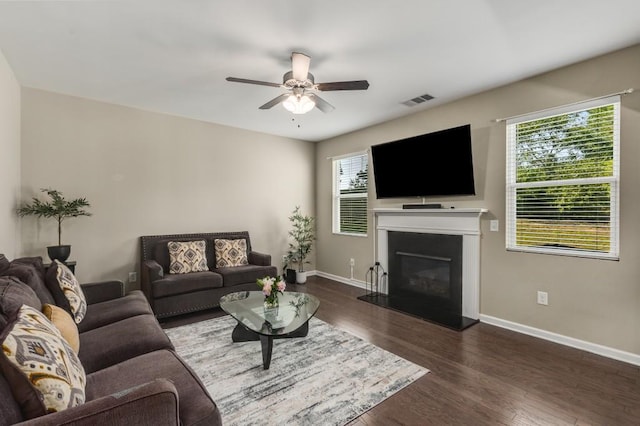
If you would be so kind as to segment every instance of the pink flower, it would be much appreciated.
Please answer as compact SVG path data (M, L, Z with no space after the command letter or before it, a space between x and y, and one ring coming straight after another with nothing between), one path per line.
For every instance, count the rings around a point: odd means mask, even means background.
M257 280L257 284L260 286L265 297L269 297L271 296L278 297L274 292L279 292L281 293L285 291L286 285L284 281L279 277L276 278L272 277L266 277Z

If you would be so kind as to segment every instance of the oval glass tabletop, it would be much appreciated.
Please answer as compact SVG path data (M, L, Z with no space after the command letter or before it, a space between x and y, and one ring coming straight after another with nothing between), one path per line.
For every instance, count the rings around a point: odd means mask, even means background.
M292 333L305 325L316 312L320 303L316 297L310 294L295 292L285 292L278 296L279 304L278 308L264 308L264 294L260 291L245 291L233 293L223 296L220 300L220 307L248 329L263 336L277 336Z

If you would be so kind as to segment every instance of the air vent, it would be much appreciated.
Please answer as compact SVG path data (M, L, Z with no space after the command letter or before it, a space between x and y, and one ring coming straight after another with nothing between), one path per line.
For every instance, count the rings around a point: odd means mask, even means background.
M434 97L428 94L424 94L424 95L419 96L404 102L401 103L404 105L410 107L412 107L427 101L428 101L435 98Z

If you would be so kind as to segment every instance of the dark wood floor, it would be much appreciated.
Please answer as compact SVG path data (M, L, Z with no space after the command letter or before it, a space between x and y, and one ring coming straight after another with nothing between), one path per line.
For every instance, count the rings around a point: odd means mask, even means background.
M640 367L621 362L481 323L459 332L358 300L363 290L324 278L310 277L306 285L292 285L287 289L312 293L322 301L316 316L324 321L358 336L401 357L428 368L431 372L375 407L351 423L355 425L533 425L640 425ZM170 327L223 315L220 310L164 322L164 327Z

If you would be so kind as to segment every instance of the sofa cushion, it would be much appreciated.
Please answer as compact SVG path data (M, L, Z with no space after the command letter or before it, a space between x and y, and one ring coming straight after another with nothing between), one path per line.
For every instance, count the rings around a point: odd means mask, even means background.
M3 353L0 359L0 366L11 387L14 397L20 405L24 416L29 419L41 416L47 413L59 411L85 403L85 372L77 356L52 323L39 311L24 304L17 312L12 321L0 336L2 343Z
M159 377L168 379L174 384L179 396L179 413L181 425L185 426L198 425L209 425L214 426L222 424L218 409L199 379L191 369L180 357L170 350L160 350L129 359L123 362L88 375L87 380L87 400L93 400L105 396L123 391L134 386L153 381Z
M91 330L80 333L80 350L78 355L87 373L93 372L113 365L139 355L161 349L173 349L173 345L166 335L153 315L139 315Z
M42 304L47 303L56 303L45 283L45 270L41 257L26 257L24 258L14 259L6 270L2 274L2 276L11 276L15 277L33 289L40 300Z
M8 318L16 313L22 305L27 305L35 309L40 310L42 304L33 289L26 285L16 278L7 276L8 277L0 277L0 330L4 330L8 323Z
M216 268L232 267L246 265L248 264L247 253L247 243L245 239L215 239L214 242L216 262Z
M78 331L83 332L107 325L121 320L139 315L152 314L151 308L144 294L139 290L133 290L125 296L102 302L88 305L86 315L82 322L78 325Z
M0 374L0 420L3 425L12 425L21 421L24 420L20 406L16 401L13 396L10 385L2 374Z
M42 305L42 312L58 330L63 337L76 354L79 352L79 334L78 329L73 319L67 311L55 305L47 304Z
M8 260L4 254L0 254L0 274L4 272L10 265L10 261Z
M209 271L205 250L206 250L206 243L203 239L196 241L189 241L185 242L175 241L170 241L167 246L170 257L170 261L169 274L182 274L194 272Z
M165 277L152 283L152 292L154 298L164 297L208 289L213 288L218 288L223 286L223 278L217 273L209 271L203 272L196 272L188 274L178 275L165 275Z
M277 268L274 266L267 266L248 265L244 266L220 268L214 270L223 276L224 287L229 287L247 283L256 283L257 280L266 276L277 276ZM257 284L256 285L256 289L258 289Z
M153 311L155 316L159 319L190 313L207 309L211 309L219 306L219 298L228 292L227 287L220 287L186 293L154 299ZM256 289L252 286L251 291Z
M53 295L57 305L67 310L72 316L77 325L80 323L86 315L87 307L86 299L78 281L69 268L63 263L57 260L54 260L48 270L46 276L47 285Z

